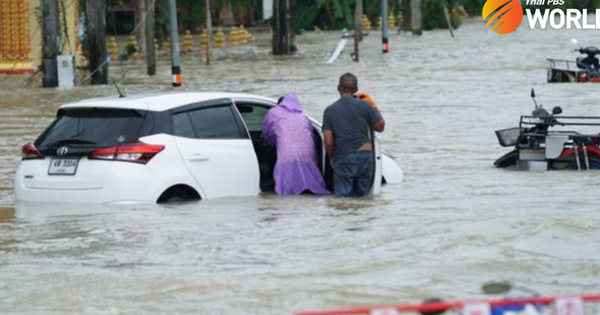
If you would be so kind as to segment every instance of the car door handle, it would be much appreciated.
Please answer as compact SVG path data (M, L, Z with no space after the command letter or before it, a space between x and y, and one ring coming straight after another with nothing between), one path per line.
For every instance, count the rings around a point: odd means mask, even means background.
M190 161L195 162L208 161L209 159L209 157L205 155L198 153L196 153L192 155L193 156L189 158Z

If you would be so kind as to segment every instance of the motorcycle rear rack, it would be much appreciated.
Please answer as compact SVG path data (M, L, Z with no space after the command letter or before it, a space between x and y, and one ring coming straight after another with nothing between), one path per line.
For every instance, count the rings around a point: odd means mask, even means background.
M565 126L600 126L600 117L596 116L550 116L546 117L530 116L521 116L520 118L519 127L530 126L543 125L547 125L551 127L556 125Z
M546 126L546 130L555 126L573 126L600 127L600 117L594 116L563 116L557 117L551 116L547 117L527 116L521 116L519 124L520 132L519 139L527 137L542 140L550 133L548 132L527 132L532 127L542 127ZM552 130L551 134L564 134L569 136L569 139L576 143L600 144L600 134L583 134L577 131L571 130ZM522 142L519 140L517 146Z
M542 149L547 162L559 160L564 160L568 155L563 155L566 149L571 149L571 156L574 157L578 170L585 169L590 169L590 151L594 146L596 153L600 143L600 134L585 134L572 130L556 130L548 131L548 129L557 126L568 126L593 127L600 126L600 117L592 116L562 116L558 117L552 116L541 117L537 116L521 116L519 127L521 131L516 148L519 150L535 150ZM536 161L539 157L533 157Z
M547 60L551 69L564 70L577 72L586 72L578 67L576 61L564 59L559 59L547 58ZM566 68L562 68L556 67L557 63L561 65L565 64Z

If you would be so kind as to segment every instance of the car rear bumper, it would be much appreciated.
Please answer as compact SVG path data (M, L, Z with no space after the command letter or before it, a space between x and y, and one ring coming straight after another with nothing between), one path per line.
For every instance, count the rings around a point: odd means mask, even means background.
M102 163L114 163L111 168L110 175L105 178L104 182L100 187L86 188L55 189L53 188L35 188L27 187L24 183L24 162L17 169L14 188L16 199L21 201L44 202L94 203L155 203L164 188L163 181L146 167L143 165L133 165L129 163L110 162L101 162Z

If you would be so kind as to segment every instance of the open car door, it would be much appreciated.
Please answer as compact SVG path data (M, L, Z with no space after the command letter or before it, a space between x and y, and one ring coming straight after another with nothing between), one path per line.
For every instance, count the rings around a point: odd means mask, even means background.
M376 194L380 193L381 189L382 181L382 158L381 145L374 132L372 130L371 134L371 138L373 150L374 160L375 167L374 172L371 194Z

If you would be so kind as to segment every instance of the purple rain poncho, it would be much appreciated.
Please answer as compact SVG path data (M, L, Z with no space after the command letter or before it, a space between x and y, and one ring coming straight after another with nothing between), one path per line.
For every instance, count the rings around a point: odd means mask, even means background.
M278 106L269 110L262 124L262 136L267 144L277 148L277 160L274 172L274 177L276 185L275 192L279 195L298 195L307 190L319 195L325 195L330 193L325 187L324 180L318 167L313 137L313 127L310 121L303 113L302 107L295 93L291 92L286 94L284 98Z

